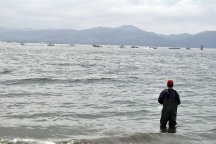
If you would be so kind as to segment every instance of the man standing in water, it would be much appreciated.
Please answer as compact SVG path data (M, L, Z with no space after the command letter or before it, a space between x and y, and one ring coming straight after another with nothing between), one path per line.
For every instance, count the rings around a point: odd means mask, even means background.
M169 130L174 130L175 132L175 127L177 123L176 124L177 108L180 103L181 103L179 95L177 91L173 89L173 85L174 85L172 80L168 80L167 82L167 86L168 88L162 91L159 96L158 101L161 104L163 104L163 108L161 114L160 124L160 128L162 131L166 131L166 127L168 120L169 122Z

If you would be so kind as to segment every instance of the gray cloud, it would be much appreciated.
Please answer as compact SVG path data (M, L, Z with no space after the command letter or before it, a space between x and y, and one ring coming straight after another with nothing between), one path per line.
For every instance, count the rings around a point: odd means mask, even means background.
M4 27L27 28L43 29L48 28L52 29L63 28L79 29L95 27L96 26L105 26L114 27L131 24L139 27L147 31L150 31L162 33L180 33L184 32L195 33L205 30L216 30L216 20L213 18L216 13L216 1L212 0L150 0L108 0L0 0L0 17L1 21L0 26Z

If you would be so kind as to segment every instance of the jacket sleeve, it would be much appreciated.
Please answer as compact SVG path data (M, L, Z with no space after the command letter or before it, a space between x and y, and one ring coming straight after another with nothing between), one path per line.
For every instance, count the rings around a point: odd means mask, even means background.
M164 97L163 91L162 91L159 96L158 101L161 105L162 103L163 105Z
M181 102L178 92L176 90L176 100L179 106L181 103Z

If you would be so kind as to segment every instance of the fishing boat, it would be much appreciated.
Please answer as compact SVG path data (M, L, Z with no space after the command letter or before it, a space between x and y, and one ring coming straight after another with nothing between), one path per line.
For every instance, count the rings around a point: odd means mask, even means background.
M126 48L124 47L126 46L122 45L118 48Z
M102 46L94 44L91 46L96 47L102 47Z
M49 43L49 44L46 45L48 46L54 46L54 44L53 43Z
M156 49L158 48L154 46L150 46L150 49Z
M138 48L138 46L133 46L130 48Z
M182 48L176 47L171 47L168 49L180 49Z

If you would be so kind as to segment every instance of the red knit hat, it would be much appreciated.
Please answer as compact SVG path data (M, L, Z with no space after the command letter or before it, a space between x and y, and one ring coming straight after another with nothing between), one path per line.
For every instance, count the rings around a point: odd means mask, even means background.
M173 84L173 80L168 80L167 83L167 87L173 87L174 83Z

